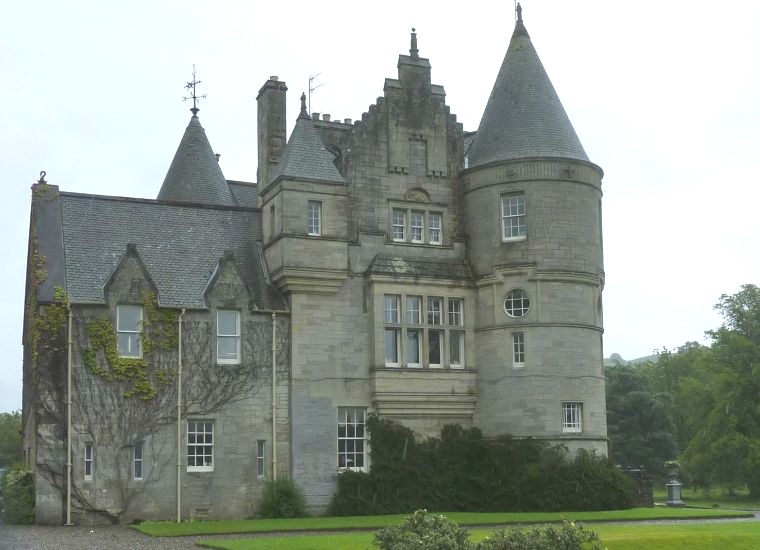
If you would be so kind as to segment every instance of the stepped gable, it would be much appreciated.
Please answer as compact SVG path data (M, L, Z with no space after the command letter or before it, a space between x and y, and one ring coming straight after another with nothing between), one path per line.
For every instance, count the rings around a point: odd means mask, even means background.
M518 9L518 17L512 37L477 132L469 151L468 159L470 168L496 162L535 157L556 157L589 161L586 154L532 43L522 20L521 9Z
M334 163L335 156L327 148L320 134L319 129L315 127L314 121L308 116L305 105L305 95L301 96L301 111L285 148L283 154L272 175L270 183L282 178L317 181L326 183L345 184L346 180L340 173Z
M174 157L157 198L162 201L229 206L236 206L237 203L222 172L216 157L197 116L194 114L190 120Z

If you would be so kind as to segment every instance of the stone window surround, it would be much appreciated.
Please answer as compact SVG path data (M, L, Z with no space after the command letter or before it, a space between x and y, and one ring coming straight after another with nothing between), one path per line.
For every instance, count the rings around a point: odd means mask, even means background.
M524 192L520 191L500 194L500 200L501 238L503 242L517 241L526 239L527 232L526 209L526 200Z
M337 407L337 464L340 471L367 471L366 407ZM355 464L361 462L360 466L352 466L347 464Z
M445 208L440 205L433 205L425 203L392 201L389 205L389 232L391 243L406 243L416 245L442 246L443 242L443 220L445 216ZM416 228L421 235L415 238Z
M210 419L188 419L186 423L186 453L187 459L186 468L187 472L213 472L214 468L214 421ZM199 436L203 436L203 442L198 441ZM201 465L197 464L198 460L202 461ZM191 446L193 449L191 454ZM196 463L191 465L192 462Z
M531 306L531 301L528 293L524 290L520 288L514 288L509 290L502 303L506 315L511 318L523 318L529 313Z
M383 293L383 348L385 356L388 348L389 338L395 340L395 354L398 362L387 361L387 356L384 365L388 368L418 368L441 369L445 367L458 370L465 368L466 338L464 325L465 299L460 297L448 297L410 293ZM440 363L430 363L431 334L434 330L438 334L439 357ZM418 335L416 339L418 348L417 356L419 362L410 361L411 356L408 347L413 333ZM451 363L452 345L456 345L460 363Z
M583 430L583 403L575 401L562 401L562 433L581 433Z

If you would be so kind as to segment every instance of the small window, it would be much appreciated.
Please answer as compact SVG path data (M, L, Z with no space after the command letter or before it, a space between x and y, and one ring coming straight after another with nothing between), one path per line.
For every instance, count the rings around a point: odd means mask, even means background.
M141 357L140 335L143 316L143 311L141 306L127 305L117 305L117 312L118 353L120 357L128 357L137 358Z
M427 323L431 325L439 325L443 324L442 316L443 308L443 299L439 297L429 297L427 304Z
M464 348L465 338L465 332L461 330L449 330L449 362L451 368L464 368L465 346Z
M524 332L511 332L512 340L512 347L513 367L524 367L525 363L525 345Z
M257 455L256 459L257 477L259 479L265 479L265 440L257 440Z
M94 448L92 442L86 442L84 445L84 479L88 481L93 480L94 464Z
M141 480L143 477L143 442L137 442L133 449L133 479L137 480Z
M406 296L406 323L413 324L417 325L421 323L421 304L422 300L421 296Z
M406 236L405 232L406 226L406 211L401 209L393 209L392 216L392 239L395 241L406 241Z
M424 243L424 212L418 211L411 211L411 243Z
M530 300L526 292L520 289L516 289L509 292L506 297L504 303L505 312L508 316L516 318L525 316L528 312L530 308Z
M442 244L442 215L439 213L429 213L429 227L428 231L429 237L429 243L433 245L438 245Z
M384 318L386 323L400 323L400 296L396 295L384 295Z
M582 403L576 402L562 402L562 432L567 433L578 433L582 431Z
M213 438L213 421L205 420L192 420L187 422L187 472L213 471L213 447L214 443Z
M269 218L269 231L270 233L269 238L272 239L275 237L275 206L274 204L270 206L269 213L270 213Z
M502 220L502 236L503 240L512 240L523 239L527 234L527 229L525 209L525 197L524 193L516 193L501 196Z
M449 324L453 326L463 326L464 322L463 315L463 299L457 298L449 298L448 302L449 308Z
M219 310L217 313L217 362L220 364L236 364L240 363L240 312L232 310Z
M321 202L317 201L310 201L308 203L308 219L307 226L308 234L312 236L317 236L321 235Z
M338 468L348 470L362 470L366 469L365 440L365 430L366 410L362 408L346 408L340 407L338 411L337 442L338 446Z
M399 340L400 328L385 328L384 334L385 346L385 365L388 367L399 367L400 344Z

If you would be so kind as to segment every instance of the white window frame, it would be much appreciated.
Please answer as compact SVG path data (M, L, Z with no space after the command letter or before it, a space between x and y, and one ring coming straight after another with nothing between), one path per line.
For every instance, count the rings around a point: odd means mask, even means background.
M583 406L582 402L562 402L562 433L581 433L583 428Z
M525 316L530 311L531 301L527 292L518 288L509 291L506 296L503 303L505 313L512 318L520 318Z
M94 446L93 442L84 442L84 473L83 477L85 481L89 481L93 480L94 472L95 461L94 456Z
M392 235L392 240L395 242L406 242L406 220L407 212L405 209L397 208L392 208L392 225L391 229Z
M308 200L307 209L308 212L307 217L307 231L309 236L321 236L321 217L322 205L321 201L312 200Z
M241 360L241 326L240 311L236 310L221 309L217 310L216 329L216 356L217 364L240 364ZM220 342L234 339L236 351L235 352L235 357L220 357ZM235 314L235 333L222 333L221 328L222 324L220 318L229 314Z
M117 338L117 351L120 357L134 358L138 359L142 357L141 333L143 324L143 310L142 306L136 305L117 305L117 320L116 324ZM125 320L122 318L122 314L128 311L137 311L137 326L124 327ZM126 337L127 349L124 351L121 344L123 336ZM133 350L134 345L137 349Z
M521 368L525 366L525 333L522 331L516 331L511 333L512 353L512 366L516 368Z
M186 428L186 464L187 472L210 472L214 470L214 421L207 419L193 419L187 421ZM197 440L202 436L202 441ZM197 464L200 458L201 464ZM198 447L202 448L200 453Z
M133 450L132 471L134 480L142 480L144 472L144 445L142 441L140 441L134 444Z
M337 423L337 464L339 470L366 471L367 467L366 413L366 408L360 407L339 407ZM357 466L358 462L362 463Z
M421 328L410 327L405 329L405 339L404 343L405 363L408 368L418 368L422 367L424 330ZM412 334L416 334L416 361L414 361L411 353L413 349L412 342L410 337Z
M502 240L507 241L524 240L527 235L526 200L524 192L519 192L501 195L501 202Z
M266 471L265 453L266 451L266 440L257 440L257 453L256 457L257 479L261 480L265 479Z
M466 337L464 329L464 298L449 297L447 300L447 308L449 329L448 334L449 365L452 369L465 367L465 343ZM459 358L458 362L454 362L454 350Z
M425 223L425 211L411 210L410 217L410 239L413 244L423 244L425 241L425 233L424 229Z
M430 212L428 215L428 242L432 245L442 245L442 214L438 212Z

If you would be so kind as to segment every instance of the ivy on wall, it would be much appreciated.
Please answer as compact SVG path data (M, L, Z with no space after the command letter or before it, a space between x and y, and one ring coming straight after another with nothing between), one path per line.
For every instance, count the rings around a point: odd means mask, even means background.
M179 342L177 327L179 311L171 309L159 308L155 292L141 292L141 302L143 309L143 321L141 333L142 358L120 357L118 351L118 336L112 320L105 313L86 325L91 347L83 349L83 361L90 371L108 381L127 382L129 387L123 394L125 398L134 397L147 401L154 399L159 390L167 386L176 374L175 369L162 369L155 359L160 352L176 350Z

